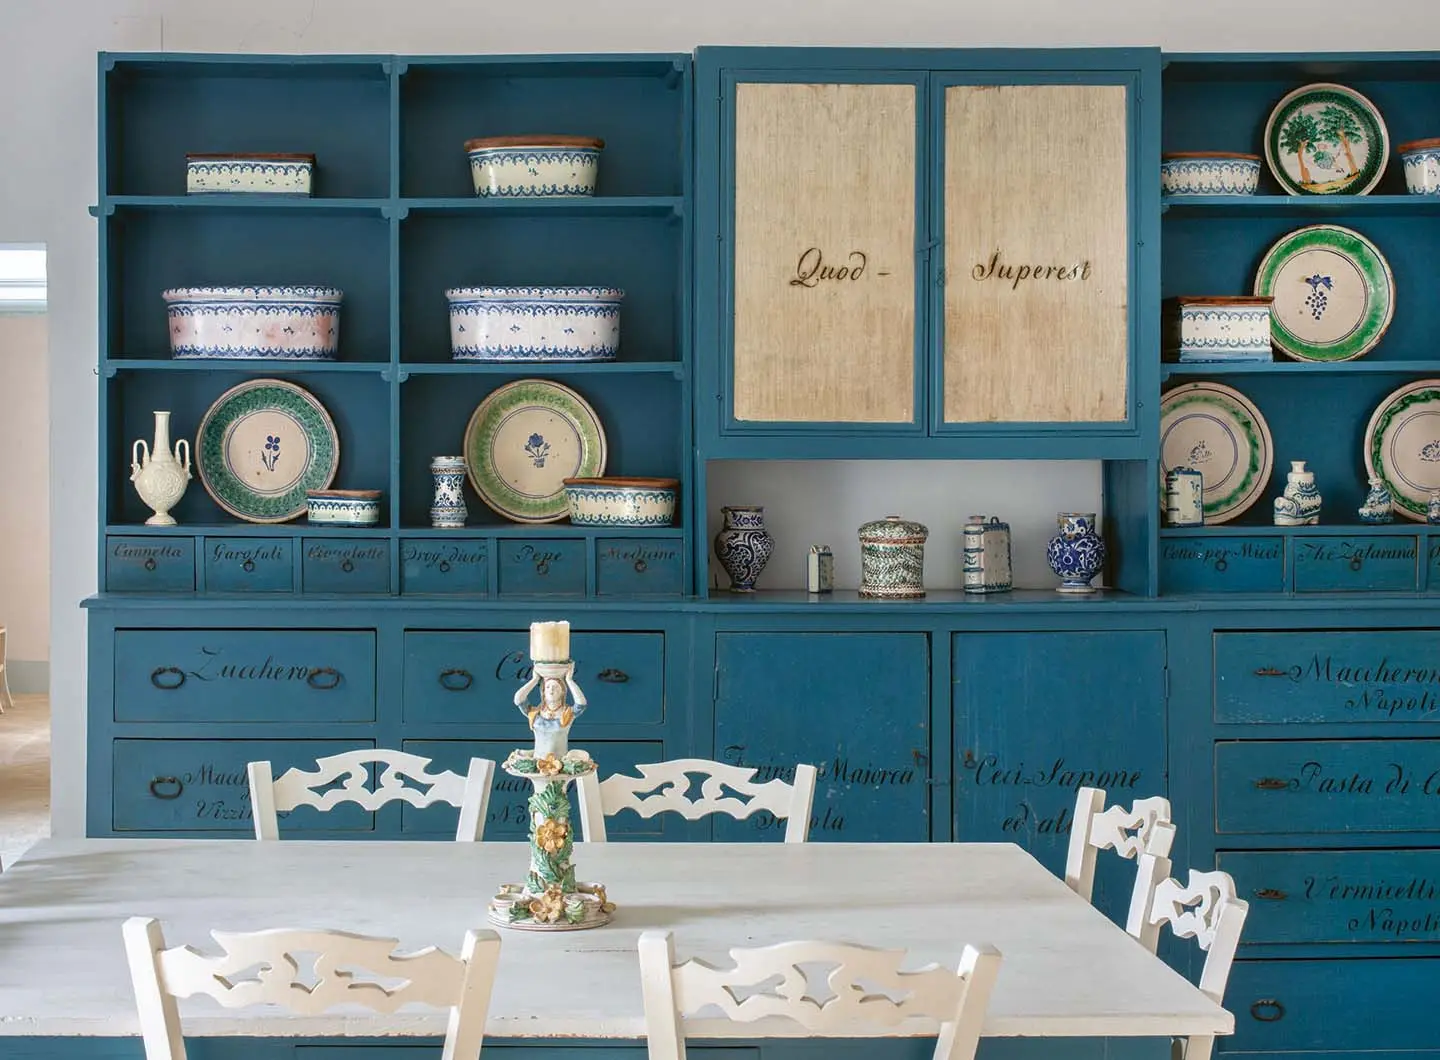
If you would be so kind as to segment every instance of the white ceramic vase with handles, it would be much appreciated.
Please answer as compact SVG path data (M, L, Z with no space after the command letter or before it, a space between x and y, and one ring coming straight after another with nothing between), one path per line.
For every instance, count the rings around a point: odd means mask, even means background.
M155 511L145 525L164 526L178 525L176 520L168 513L181 499L191 479L191 464L189 443L181 438L171 450L169 426L170 411L154 411L155 426L153 443L147 448L144 438L135 440L132 447L132 481L141 500Z

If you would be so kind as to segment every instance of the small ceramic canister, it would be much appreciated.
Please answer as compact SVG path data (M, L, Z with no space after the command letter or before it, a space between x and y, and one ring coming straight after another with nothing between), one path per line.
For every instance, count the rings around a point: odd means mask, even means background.
M1190 467L1178 466L1167 471L1165 478L1165 520L1167 526L1199 526L1204 524L1203 476L1201 472Z
M861 550L862 578L858 594L862 597L887 598L917 598L925 596L923 577L924 544L928 536L928 529L922 524L904 519L896 514L867 523L858 528Z
M963 528L963 588L966 593L991 593L1009 591L1013 588L1010 526L995 517L971 516Z
M466 474L466 465L464 456L437 455L433 457L430 466L434 487L430 514L432 526L436 528L460 528L465 526L468 513L464 499L463 486Z
M1411 195L1440 195L1440 138L1429 138L1399 145L1397 152L1402 160L1407 189Z
M813 594L832 592L834 587L833 562L833 554L829 545L811 545L807 558L807 591Z

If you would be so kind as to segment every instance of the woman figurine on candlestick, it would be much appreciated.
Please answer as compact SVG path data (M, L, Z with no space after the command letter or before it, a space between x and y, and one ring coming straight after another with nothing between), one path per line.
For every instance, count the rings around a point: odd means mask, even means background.
M575 719L586 710L587 700L573 679L574 661L559 662L535 662L532 677L514 696L515 705L525 714L534 737L534 755L537 760L551 755L562 760L568 752L568 732ZM528 694L538 684L540 688L540 702L538 706L528 704ZM573 697L573 706L566 702L567 689Z

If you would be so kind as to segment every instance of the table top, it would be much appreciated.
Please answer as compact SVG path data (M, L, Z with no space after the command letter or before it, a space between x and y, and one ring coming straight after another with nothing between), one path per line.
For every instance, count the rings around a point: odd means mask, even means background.
M579 878L605 884L618 909L610 925L586 931L539 933L501 929L502 946L486 1034L498 1037L644 1037L637 941L642 930L671 929L679 959L695 956L724 966L728 950L798 939L843 941L911 952L904 968L957 964L964 944L992 943L1004 957L983 1032L992 1036L1150 1036L1231 1033L1233 1019L1013 844L744 844L618 843L575 846ZM133 914L159 917L168 943L216 952L209 929L332 928L397 938L406 950L433 944L456 953L468 928L490 928L485 904L502 882L522 880L529 856L523 843L497 843L90 839L41 841L0 878L0 1036L119 1036L139 1033L120 926ZM228 1011L203 998L179 1002L187 1036L440 1036L446 1013L413 1005L393 1015L339 1009L318 1017L295 1017L268 1007ZM789 1023L743 1025L746 1038L809 1033ZM734 1037L739 1027L716 1020L713 1029ZM706 1037L704 1023L692 1023L692 1036Z

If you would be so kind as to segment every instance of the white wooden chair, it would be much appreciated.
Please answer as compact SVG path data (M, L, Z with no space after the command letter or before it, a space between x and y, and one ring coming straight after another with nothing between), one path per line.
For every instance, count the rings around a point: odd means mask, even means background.
M744 1024L768 1017L787 1018L808 1030L855 1037L884 1036L887 1031L918 1018L939 1025L934 1060L970 1060L974 1057L992 990L1000 969L1001 954L991 946L965 946L956 973L933 964L915 971L900 970L907 951L812 941L793 941L767 947L730 949L734 967L719 969L695 959L676 964L672 933L649 931L639 937L639 956L649 1060L685 1060L687 1022L704 1038L753 1036L754 1032L706 1018L716 1012L728 1024ZM823 985L811 981L821 966L828 966Z
M1168 924L1177 938L1193 938L1206 955L1197 987L1216 1004L1222 1004L1228 979L1248 910L1248 903L1238 897L1233 878L1223 871L1190 871L1185 885L1169 876L1172 867L1168 855L1150 849L1140 855L1140 871L1146 879L1155 881L1142 921L1144 931L1139 940L1154 953L1162 926ZM1213 1036L1196 1036L1175 1041L1174 1060L1209 1060L1213 1049Z
M1087 901L1092 901L1097 860L1100 850L1112 850L1122 858L1138 862L1126 928L1139 938L1139 924L1147 908L1151 881L1147 880L1139 864L1141 854L1152 847L1156 855L1168 857L1175 832L1171 819L1169 799L1157 796L1137 800L1128 807L1118 804L1105 808L1105 790L1082 786L1077 794L1074 818L1068 846L1064 878L1067 885Z
M500 946L500 939L492 930L467 931L459 958L432 946L413 953L396 953L397 940L332 931L279 929L243 933L211 931L223 953L209 957L186 945L167 949L158 920L135 916L123 924L123 935L136 1001L146 1060L187 1060L176 999L205 994L227 1010L271 1003L298 1014L317 1015L339 1005L357 1005L388 1014L411 1002L451 1010L441 1060L479 1060ZM313 974L302 977L297 954L314 955Z
M578 796L584 842L607 842L605 818L628 808L647 819L661 812L675 812L692 821L719 812L740 820L764 810L785 821L785 843L807 842L817 774L815 766L797 764L793 783L778 779L756 784L753 779L756 770L703 759L679 759L635 766L641 777L613 774L601 782L594 773L579 777ZM691 774L704 775L698 797L690 796Z
M8 710L13 709L14 703L8 685L8 677L6 671L7 650L6 639L6 627L0 625L0 714L4 714Z
M273 841L279 838L277 814L305 804L323 812L345 803L355 803L372 812L393 801L402 801L421 809L441 802L461 809L455 841L478 842L483 836L495 763L489 759L471 758L466 776L447 771L430 774L431 759L401 751L365 748L318 759L312 772L293 767L276 780L269 761L250 762L247 769L256 839ZM384 765L374 789L367 787L369 765Z

